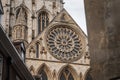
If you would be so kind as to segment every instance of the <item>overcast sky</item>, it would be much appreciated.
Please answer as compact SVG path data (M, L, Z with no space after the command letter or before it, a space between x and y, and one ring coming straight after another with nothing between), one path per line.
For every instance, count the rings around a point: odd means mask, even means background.
M86 27L85 15L84 6L84 0L64 0L65 4L64 5L65 8L72 17L77 23L85 33L86 34L87 34Z

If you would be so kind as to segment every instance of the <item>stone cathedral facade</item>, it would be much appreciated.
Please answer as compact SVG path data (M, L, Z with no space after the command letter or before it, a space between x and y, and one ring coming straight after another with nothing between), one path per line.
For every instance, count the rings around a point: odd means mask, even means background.
M24 42L26 47L26 61L25 63L31 73L35 78L37 80L89 80L89 76L87 79L86 77L90 67L89 64L90 59L89 61L90 54L89 56L87 37L81 29L64 8L64 4L63 0L2 0L4 10L4 14L1 22L4 27L5 31L12 41L17 42Z

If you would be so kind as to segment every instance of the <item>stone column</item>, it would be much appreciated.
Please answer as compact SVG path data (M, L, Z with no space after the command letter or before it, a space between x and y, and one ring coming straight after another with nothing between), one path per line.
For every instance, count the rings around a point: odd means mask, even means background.
M88 35L90 51L91 59L91 72L90 72L92 76L93 80L116 80L120 79L120 0L85 0L85 5L86 17L87 23Z

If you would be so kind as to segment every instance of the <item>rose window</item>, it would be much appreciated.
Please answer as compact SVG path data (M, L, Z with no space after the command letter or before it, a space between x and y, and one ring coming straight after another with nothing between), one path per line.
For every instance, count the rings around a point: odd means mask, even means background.
M49 31L47 37L47 43L46 41L47 45L48 49L49 49L50 53L58 59L62 60L63 61L72 61L77 59L81 56L82 52L82 45L79 37L77 33L72 29L65 27L56 27L58 28L54 28Z
M69 37L71 36L64 33L64 35L57 35L55 38L55 39L54 43L56 48L60 51L65 52L69 52L73 50L74 46L74 40L71 38L73 37Z

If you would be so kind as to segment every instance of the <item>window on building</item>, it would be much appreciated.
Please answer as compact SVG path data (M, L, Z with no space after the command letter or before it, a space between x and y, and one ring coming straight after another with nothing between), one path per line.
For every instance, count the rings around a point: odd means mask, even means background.
M20 7L16 12L16 20L18 18L20 10Z
M32 41L35 37L35 30L32 30Z
M46 72L43 70L42 69L39 75L39 80L48 80L48 78Z
M65 68L62 72L60 76L60 80L74 80L73 76L69 70L68 68Z
M38 34L39 34L43 31L46 26L48 26L49 21L48 14L47 12L43 11L39 14L38 21Z
M39 58L39 43L36 43L36 58Z
M22 14L24 18L26 23L27 23L27 13L25 9L21 7L21 8L19 8L16 12L16 20L17 20L19 16L20 18ZM22 8L22 12L21 11Z
M48 67L44 64L43 64L40 69L37 76L35 76L35 79L38 80L48 80L48 75L46 74L49 74L50 75Z
M3 64L3 58L0 54L0 80L2 80L2 76Z
M34 74L34 69L33 65L32 65L29 70L30 70L30 72L33 76Z

